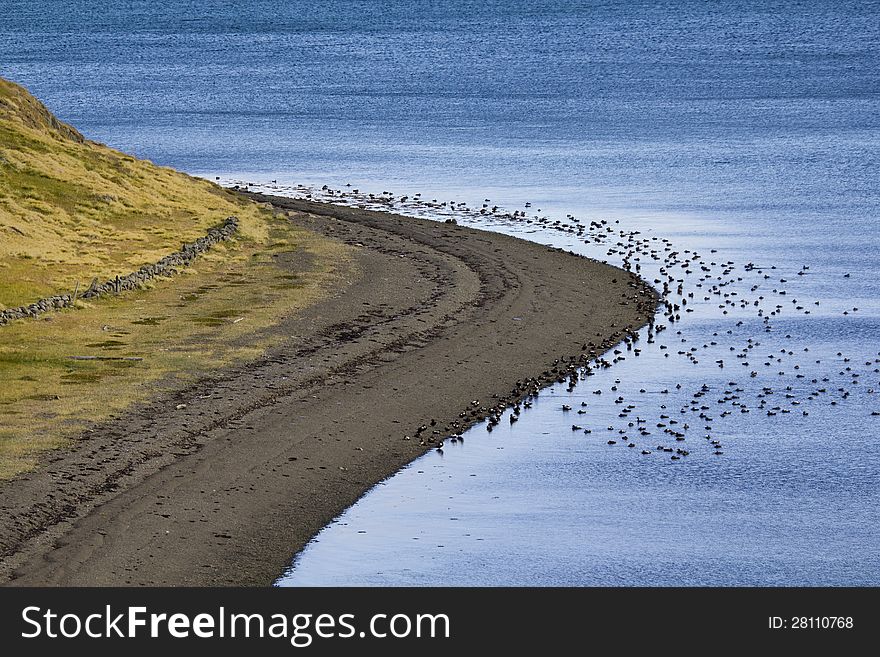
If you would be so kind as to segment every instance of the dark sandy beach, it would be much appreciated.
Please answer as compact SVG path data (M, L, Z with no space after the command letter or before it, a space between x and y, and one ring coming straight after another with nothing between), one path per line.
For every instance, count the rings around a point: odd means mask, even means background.
M648 320L657 299L636 276L590 260L514 238L453 225L301 201L273 199L278 209L292 212L292 221L356 247L353 265L340 289L275 327L285 342L254 364L222 372L183 391L146 402L82 437L73 447L49 454L37 470L0 485L0 580L17 585L268 585L314 534L372 486L450 434L460 431L534 385L545 385L565 376L569 367L602 352ZM290 268L309 267L309 263L291 257Z

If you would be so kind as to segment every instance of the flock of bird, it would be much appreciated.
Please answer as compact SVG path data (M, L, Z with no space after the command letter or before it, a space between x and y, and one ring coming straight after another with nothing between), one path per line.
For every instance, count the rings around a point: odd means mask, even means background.
M820 307L820 301L807 299L797 293L798 282L812 273L808 264L786 274L773 265L741 264L719 258L715 248L704 254L688 248L678 248L667 238L622 228L619 221L583 221L569 213L564 220L550 218L527 202L522 209L507 210L487 199L478 205L424 198L419 194L398 196L389 192L367 193L348 185L342 188L279 185L275 182L257 185L228 180L226 184L306 199L441 220L507 227L512 230L561 235L567 242L583 245L580 252L638 274L659 293L658 313L639 334L627 335L623 342L568 373L567 395L599 372L630 358L651 356L672 373L678 365L665 366L667 359L679 359L684 366L698 368L699 376L683 375L677 383L649 390L642 386L625 397L620 378L589 392L598 400L613 394L613 408L604 401L561 404L557 409L565 416L577 418L570 429L589 435L603 432L591 419L598 404L603 404L602 418L616 410L616 421L607 426L603 439L608 446L624 445L643 455L663 455L676 462L699 452L721 457L731 446L722 442L724 418L737 417L741 425L747 413L772 418L793 415L807 416L813 407L836 406L857 392L872 401L880 388L880 352L859 358L840 351L816 355L795 336L799 319L812 314L851 316L859 314L859 306L831 311ZM513 425L542 392L536 388L509 409L508 420ZM488 412L487 427L490 431L500 422L505 409L495 408ZM877 417L880 412L861 406L854 412ZM455 443L462 439L457 433L449 438Z

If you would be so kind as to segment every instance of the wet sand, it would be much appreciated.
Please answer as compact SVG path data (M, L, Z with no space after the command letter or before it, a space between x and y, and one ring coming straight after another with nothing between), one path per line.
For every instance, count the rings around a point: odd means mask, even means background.
M608 349L652 316L657 295L633 274L571 254L495 233L388 214L279 198L272 201L299 224L358 247L345 283L331 295L275 327L285 341L256 363L222 372L183 391L152 400L83 436L72 448L50 454L36 471L0 485L0 582L24 585L269 585L315 533L375 484L453 433L457 433L532 390L567 377L569 370ZM291 256L291 269L309 265Z

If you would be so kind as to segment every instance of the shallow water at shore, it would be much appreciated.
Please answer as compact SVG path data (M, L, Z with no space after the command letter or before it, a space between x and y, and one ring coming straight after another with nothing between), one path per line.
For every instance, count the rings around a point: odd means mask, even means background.
M880 288L878 156L880 113L878 6L861 3L747 3L711 9L701 3L583 5L565 2L414 3L254 3L250 12L198 3L132 2L123 11L77 3L22 3L0 17L0 73L24 84L92 138L200 176L263 183L267 191L303 195L296 183L374 193L390 190L411 200L395 209L438 219L445 210L410 199L466 202L475 211L458 214L462 223L508 232L619 264L624 253L551 225L607 220L615 232L669 240L676 250L695 250L727 284L703 302L697 272L683 286L696 297L677 323L609 369L599 368L568 393L564 385L543 393L513 426L506 415L490 435L482 426L422 458L368 494L305 549L281 584L880 584L880 484L877 350L880 343ZM531 223L478 214L484 199L551 220ZM684 442L670 439L671 418L691 424ZM763 317L735 302L763 295ZM644 257L642 274L653 280L660 265ZM659 443L691 452L675 462ZM762 320L781 304L769 334Z
M620 349L626 359L584 377L573 390L563 383L541 394L512 426L509 411L491 434L482 424L420 459L379 486L324 530L298 557L278 585L761 585L877 584L880 454L876 448L879 367L880 307L875 299L862 297L864 284L838 271L802 264L801 253L776 251L773 269L752 270L742 263L719 267L740 250L719 248L707 258L713 275L730 270L723 293L690 303L692 312L648 343L643 329L639 355ZM460 215L460 223L491 228L605 259L609 243L586 244L560 227L535 229L520 222ZM718 236L687 227L670 240L677 249L707 248ZM759 298L770 308L785 304L767 328L751 303ZM725 293L749 300L747 306L717 305ZM683 274L684 292L698 290L699 276ZM687 438L674 442L661 426L679 428ZM643 275L650 281L660 268L643 261ZM643 238L650 240L655 230L639 225ZM689 454L671 460L683 447ZM841 296L848 287L856 296Z

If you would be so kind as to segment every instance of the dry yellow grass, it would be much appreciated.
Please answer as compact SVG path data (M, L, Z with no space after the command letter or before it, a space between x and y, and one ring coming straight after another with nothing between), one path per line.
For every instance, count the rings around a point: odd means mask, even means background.
M44 450L61 447L91 423L102 420L162 388L179 386L224 365L255 358L278 339L268 327L325 293L349 267L348 248L297 227L263 207L237 197L208 182L139 160L83 139L75 130L61 123L23 89L0 78L0 302L11 308L51 294L71 291L77 280L82 288L95 276L105 279L158 259L233 214L240 218L240 236L218 245L175 278L157 280L146 289L83 304L76 308L0 326L0 476L6 479L35 466ZM301 271L289 271L275 255L293 252L308 253ZM70 356L135 357L143 360L73 360Z
M77 281L87 285L93 276L103 279L128 272L179 248L181 241L197 239L211 226L231 215L240 217L242 238L261 242L266 240L266 211L233 195L214 184L130 156L82 138L76 130L58 121L23 88L0 78L0 307L15 307L52 294L72 291Z

